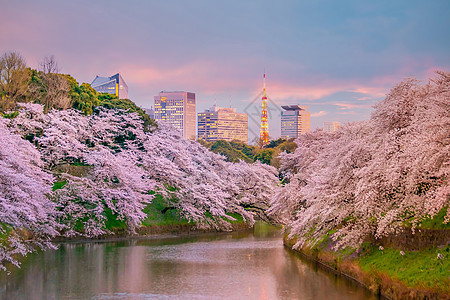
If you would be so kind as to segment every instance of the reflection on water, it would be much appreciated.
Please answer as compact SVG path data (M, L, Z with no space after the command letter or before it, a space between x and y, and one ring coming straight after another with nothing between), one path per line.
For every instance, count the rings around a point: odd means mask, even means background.
M138 239L110 242L66 243L60 245L59 249L30 255L23 263L22 268L14 270L11 275L0 274L0 299L376 299L373 295L354 284L322 271L315 270L283 247L281 238L277 232L259 224L255 233L238 233L158 239Z

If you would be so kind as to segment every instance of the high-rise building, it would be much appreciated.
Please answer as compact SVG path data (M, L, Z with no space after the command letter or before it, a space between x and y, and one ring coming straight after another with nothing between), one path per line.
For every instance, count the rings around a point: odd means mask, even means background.
M195 93L180 91L163 91L159 93L159 95L154 97L154 111L155 119L167 121L182 132L184 138L189 139L195 139L196 129L196 104Z
M290 105L281 107L285 110L281 112L281 138L288 138L297 137L300 135L310 131L310 116L311 116L310 112L305 110L309 107L308 106L298 105Z
M228 141L237 140L247 144L248 140L248 115L243 113L237 113L235 108L228 108L216 107L215 105L201 113L198 113L198 138L207 141L225 140Z
M324 131L327 132L334 132L338 130L341 126L341 123L336 121L327 121L329 122L324 122Z
M91 84L92 88L101 93L105 93L114 94L120 99L128 99L128 87L121 75L118 73L114 75L109 77L104 77L96 76L96 77Z

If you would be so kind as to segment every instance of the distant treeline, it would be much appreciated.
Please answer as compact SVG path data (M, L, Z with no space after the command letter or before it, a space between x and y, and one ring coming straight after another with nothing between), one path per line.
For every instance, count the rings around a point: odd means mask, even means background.
M239 141L232 141L230 142L222 140L211 142L206 142L203 140L199 140L200 143L212 151L225 156L227 161L232 162L237 162L240 160L250 163L254 162L258 160L265 164L271 165L278 168L280 165L280 161L277 157L280 153L284 151L288 153L294 152L298 145L294 142L294 138L286 139L279 138L279 139L270 141L269 144L263 147L248 145Z
M17 103L30 102L44 105L44 111L47 112L52 109L58 109L62 110L70 108L74 108L81 111L86 115L92 114L96 107L103 106L109 108L118 108L138 113L143 120L146 127L149 128L156 127L156 123L145 112L129 99L119 99L116 95L105 93L99 93L95 90L87 83L79 84L75 78L67 74L60 74L58 66L54 56L45 57L40 64L38 70L27 67L24 59L18 52L6 52L0 58L0 114L4 115L17 110Z

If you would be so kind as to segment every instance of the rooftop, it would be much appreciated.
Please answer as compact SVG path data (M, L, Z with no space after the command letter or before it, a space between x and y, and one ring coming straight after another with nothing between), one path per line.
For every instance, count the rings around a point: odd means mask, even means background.
M293 111L306 110L308 107L309 109L309 106L299 105L287 105L283 106L280 106L285 110L289 111Z
M122 84L126 86L126 84L121 76L120 73L115 73L117 74L107 77L102 77L97 75L93 81L92 80L91 86L94 88L108 83L113 82L119 83L121 77L122 81L121 85Z
M96 87L104 84L107 83L115 81L115 79L111 79L110 77L104 77L96 76L96 77L91 84L92 87Z

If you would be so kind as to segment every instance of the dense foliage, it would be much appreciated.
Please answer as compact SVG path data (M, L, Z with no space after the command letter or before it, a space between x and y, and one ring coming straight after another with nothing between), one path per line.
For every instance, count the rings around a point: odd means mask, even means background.
M255 147L247 145L243 143L238 141L234 141L230 142L224 140L220 140L212 142L207 142L200 139L199 142L206 147L211 151L225 156L227 161L232 162L237 162L241 160L247 162L254 162L253 158L255 150Z
M67 109L72 107L88 115L92 114L98 105L112 109L116 108L138 113L144 122L145 130L150 131L157 127L156 122L152 119L139 107L135 103L128 99L119 99L116 95L105 93L99 93L95 90L87 83L79 84L76 79L67 74L59 74L57 65L54 56L44 58L40 70L36 70L26 67L25 61L21 55L15 52L7 52L0 59L0 115L4 115L9 116L9 110L18 110L18 103L29 102L43 104L45 112L55 109Z
M11 262L17 265L14 255L19 254L24 255L32 250L33 244L44 248L49 247L48 239L56 234L57 225L55 221L55 204L46 197L51 193L51 186L53 178L50 174L42 170L43 163L40 154L31 143L12 133L7 129L5 120L0 118L0 139L1 143L0 152L0 270L5 269L3 262ZM34 235L34 239L28 242L28 233Z
M294 153L281 155L281 170L284 174L287 184L279 188L271 203L271 213L290 226L290 237L297 237L297 243L294 247L315 243L328 233L336 229L332 237L336 242L336 248L357 247L369 236L380 237L394 232L410 223L413 231L425 219L434 216L449 205L450 191L449 179L450 167L450 73L440 73L430 83L423 85L412 79L407 80L394 87L383 101L377 105L369 121L349 124L337 132L331 134L318 130L302 136L296 140L298 147ZM444 223L449 221L448 211Z
M14 107L18 101L26 101L27 95L27 90L29 78L29 71L26 67L25 62L22 56L15 52L9 52L3 54L0 58L0 112L6 111Z
M214 152L225 156L227 161L233 162L237 162L241 160L245 162L252 162L259 161L263 163L277 167L279 167L279 161L277 157L281 152L291 153L296 150L297 145L293 142L293 138L288 140L280 138L280 139L270 141L270 143L263 148L246 144L238 141L232 141L230 142L222 140L211 142L206 142L202 140L199 140L200 143Z
M255 203L268 204L272 192L278 182L276 169L262 164L232 163L226 162L223 156L213 153L198 143L183 139L179 132L167 124L161 123L158 130L146 131L143 119L138 114L119 109L96 108L91 115L86 116L76 109L52 110L45 115L42 104L24 104L18 115L10 119L3 119L4 140L12 139L19 146L21 142L33 156L24 161L17 161L18 167L17 171L23 178L23 183L27 182L26 176L36 177L38 187L28 190L26 185L11 189L9 181L0 181L0 189L11 190L7 200L1 199L0 205L7 205L6 201L19 201L22 197L36 200L22 203L18 210L23 211L34 205L46 213L39 221L56 220L48 230L47 236L33 236L35 240L46 241L58 228L59 233L68 236L80 235L94 237L109 233L107 222L116 221L125 224L130 233L135 231L146 217L145 208L157 196L158 201L164 201L164 210L177 210L183 219L193 222L199 227L214 228L220 230L228 230L234 214L240 215L250 224L254 223L253 214L245 209ZM8 214L0 216L0 223L9 224L14 231L26 228L24 224L7 222ZM27 169L36 164L35 176ZM8 150L9 155L17 155L17 150ZM57 181L52 192L50 188L53 181ZM37 146L39 154L30 142ZM28 197L25 193L33 193Z

